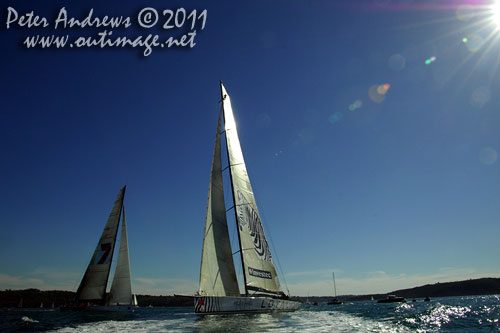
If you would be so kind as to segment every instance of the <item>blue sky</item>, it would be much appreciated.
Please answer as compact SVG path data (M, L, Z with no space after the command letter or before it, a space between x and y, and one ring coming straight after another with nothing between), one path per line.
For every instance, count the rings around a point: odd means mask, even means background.
M138 28L135 18L144 5L115 2L80 1L78 5L60 1L46 5L31 0L12 3L1 0L1 51L0 166L0 288L76 289L100 235L119 189L127 184L126 207L134 292L157 294L192 293L197 290L210 167L219 106L219 80L223 80L232 99L242 147L266 230L270 233L287 285L293 295L332 295L331 272L335 270L339 294L375 293L436 282L500 275L498 255L500 251L500 164L499 160L500 91L500 33L490 11L491 1L395 0L355 1L257 1L239 2L151 1L146 5L157 9L208 9L205 29L197 31L195 48L156 49L145 58L140 48L25 49L21 42L30 34L94 35L106 28L67 29L6 27L7 8L12 5L20 15L31 11L52 21L63 6L71 17L84 18L93 7L95 16L132 16L131 28L114 30L114 34L146 35L152 33L167 38L180 32Z

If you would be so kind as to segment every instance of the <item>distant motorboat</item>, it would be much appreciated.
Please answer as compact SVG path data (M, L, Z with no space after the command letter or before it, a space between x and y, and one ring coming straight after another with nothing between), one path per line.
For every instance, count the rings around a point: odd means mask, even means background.
M338 305L343 304L343 302L338 300L337 298L334 298L332 299L326 304L331 305Z
M429 299L431 298L427 297L423 300L427 302L431 300Z
M406 299L403 297L399 297L395 295L389 295L384 299L378 300L377 303L391 303L402 302L406 302Z

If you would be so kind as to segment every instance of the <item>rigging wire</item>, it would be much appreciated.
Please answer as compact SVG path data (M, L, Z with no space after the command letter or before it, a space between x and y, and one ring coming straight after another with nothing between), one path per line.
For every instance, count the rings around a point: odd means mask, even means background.
M273 252L274 252L278 267L279 272L283 278L283 282L287 291L288 295L290 295L290 293L283 269L282 268L276 248L273 240L271 231L267 224L267 223L268 222L264 223L264 220L268 221L265 217L263 206L260 202L258 205L259 209L259 212L261 216L261 224L266 227L265 234L267 234L269 237L271 244ZM255 197L255 183L252 184L254 195L254 199Z

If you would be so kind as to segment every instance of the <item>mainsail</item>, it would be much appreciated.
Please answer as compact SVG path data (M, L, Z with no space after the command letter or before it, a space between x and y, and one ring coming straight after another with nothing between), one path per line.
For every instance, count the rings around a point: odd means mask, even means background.
M123 205L123 201L126 187L122 187L115 201L101 237L99 241L79 287L76 296L77 300L82 301L102 301L105 295L116 239L119 222Z
M109 305L126 305L133 304L130 271L130 265L128 247L128 242L125 215L125 207L123 207L123 215L120 240L120 244L116 268L109 296Z
M224 200L221 161L221 142L220 138L221 120L221 114L220 112L218 123L212 164L208 195L207 206L200 275L200 282L198 294L210 296L239 296L239 289L236 276L229 237Z
M253 192L247 172L239 140L235 121L229 96L221 81L221 92L224 114L224 126L229 160L234 202L240 242L245 280L245 287L247 294L249 290L255 291L275 293L280 293L279 286L279 282L259 214Z

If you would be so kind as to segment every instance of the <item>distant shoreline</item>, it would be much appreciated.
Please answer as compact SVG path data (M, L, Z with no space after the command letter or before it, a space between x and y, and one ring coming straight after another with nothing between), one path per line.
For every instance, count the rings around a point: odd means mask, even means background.
M343 295L336 297L342 301L364 301L373 299L376 300L383 299L390 295L395 295L411 299L416 299L428 297L466 296L491 295L500 294L500 278L479 278L460 281L438 283L425 285L412 288L396 290L387 293L383 293L360 295ZM302 301L309 299L310 302L328 302L333 296L318 296L302 297L293 297Z
M500 294L500 278L480 278L460 281L430 284L412 288L392 291L384 294L348 295L341 295L336 298L342 301L362 301L374 299L375 300L386 298L387 295L392 294L410 299L416 299L428 297L433 298L437 297L458 296L493 295ZM0 308L37 308L41 307L46 308L63 306L69 303L73 300L75 293L70 291L51 290L45 291L35 289L13 290L7 289L0 292ZM192 297L175 295L168 296L137 295L138 302L140 307L157 306L165 307L174 306L192 306L193 302ZM329 301L333 296L295 296L291 298L303 302L315 302L319 303Z

